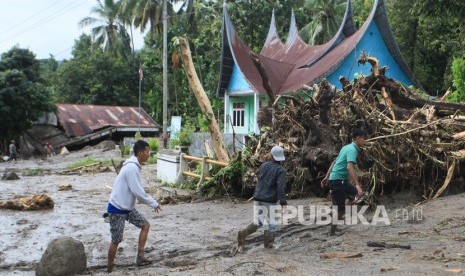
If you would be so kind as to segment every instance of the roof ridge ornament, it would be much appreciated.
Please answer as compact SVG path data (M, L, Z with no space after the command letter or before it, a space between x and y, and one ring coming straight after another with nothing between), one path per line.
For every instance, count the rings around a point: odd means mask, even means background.
M298 37L300 37L295 18L295 14L293 8L291 14L290 26L288 36L286 41L286 45L290 45L295 42Z
M276 21L275 16L275 10L273 7L269 30L264 44L260 53L263 54L268 47L273 44L280 44L280 46L283 46L284 44L279 36L277 29Z

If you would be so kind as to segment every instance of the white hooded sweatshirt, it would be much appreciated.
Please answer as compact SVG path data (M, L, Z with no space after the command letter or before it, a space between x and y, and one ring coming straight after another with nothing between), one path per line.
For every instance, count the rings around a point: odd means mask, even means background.
M158 204L156 200L145 192L142 185L140 176L141 167L136 156L132 156L124 162L123 166L116 179L113 188L109 202L115 207L121 210L132 211L135 207L136 199L138 199L140 203L156 208Z

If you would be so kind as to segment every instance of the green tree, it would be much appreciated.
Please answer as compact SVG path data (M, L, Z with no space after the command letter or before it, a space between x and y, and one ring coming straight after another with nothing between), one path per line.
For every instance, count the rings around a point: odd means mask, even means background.
M137 105L138 93L138 76L137 72L138 68L134 68L134 64L139 64L131 55L128 59L121 57L116 57L100 49L95 49L91 52L92 44L90 36L86 35L82 35L73 48L73 58L63 63L57 71L54 83L54 89L60 102L84 104L115 105L133 106Z
M3 139L3 150L6 146L6 141L19 135L31 126L32 122L36 121L44 112L52 111L53 107L50 101L50 97L42 82L40 75L39 62L35 59L35 55L27 49L22 49L14 46L12 49L1 55L0 64L0 124L3 130L0 134L0 138Z
M111 53L115 56L121 56L126 57L131 51L130 42L130 38L124 25L125 19L120 8L121 6L120 2L112 0L104 0L104 2L97 0L97 5L92 9L92 13L96 14L99 17L86 17L81 20L79 24L83 27L91 25L98 25L92 28L92 34L95 45L103 48Z
M294 10L297 24L299 27L310 22L310 17L309 10L305 4L305 0L293 0L283 1L273 0L269 1L261 0L237 0L228 4L228 11L239 35L244 42L255 52L260 52L266 38L269 28L273 8L275 11L275 16L278 32L284 41L287 36L290 24L291 11Z
M322 44L328 41L337 33L342 21L347 1L343 0L309 0L307 4L313 12L312 17L312 21L303 27L300 32L303 39L307 41L310 44L315 45Z
M133 23L135 27L139 28L141 32L145 32L148 28L150 35L154 35L161 34L163 30L162 22L163 18L163 0L122 0L122 4L123 12L131 18ZM168 21L172 22L172 15L174 15L173 5L182 1L178 0L173 0L171 1L167 1L167 10L169 17ZM192 5L193 0L184 1L183 7L188 8Z
M433 95L441 94L449 88L452 84L452 62L454 58L462 56L465 52L464 42L465 42L464 22L462 18L465 10L465 2L458 0L416 0L412 1L394 0L386 1L391 26L398 45L405 59L415 75L427 92Z
M453 84L456 90L451 94L448 98L449 101L458 102L465 102L465 59L463 58L458 58L454 60L452 64Z
M355 23L357 28L360 28L367 19L369 16L373 8L374 2L374 0L353 0L353 15ZM387 4L391 3L391 1L385 1L386 5Z

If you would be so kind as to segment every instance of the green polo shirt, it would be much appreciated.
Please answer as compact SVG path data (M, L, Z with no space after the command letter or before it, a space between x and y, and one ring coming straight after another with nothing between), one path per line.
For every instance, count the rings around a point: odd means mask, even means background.
M349 162L350 162L356 165L356 161L359 150L355 144L351 143L346 145L342 147L336 160L329 177L329 180L348 180L349 176L349 171L348 173L347 166Z

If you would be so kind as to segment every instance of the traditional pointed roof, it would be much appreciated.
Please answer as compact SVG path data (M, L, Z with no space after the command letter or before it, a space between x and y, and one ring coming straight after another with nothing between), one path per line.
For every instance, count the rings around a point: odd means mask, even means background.
M282 42L277 33L274 10L272 16L268 35L260 54L254 54L260 61L265 70L274 93L278 95L296 91L301 87L318 81L332 73L345 61L349 54L363 50L356 48L363 39L367 37L367 30L371 29L368 35L372 35L376 32L380 33L383 42L392 57L411 83L419 86L416 80L401 55L391 31L383 0L376 0L372 12L360 29L356 30L353 17L351 0L347 2L343 21L336 35L327 43L320 45L310 45L301 40L295 20L294 12L292 12L290 28L286 42ZM224 14L223 29L223 47L220 80L217 93L220 96L224 95L232 73L233 67L237 66L252 90L259 93L265 93L260 75L251 58L253 53L239 37L229 17L225 3L223 9ZM376 45L383 48L383 45Z

